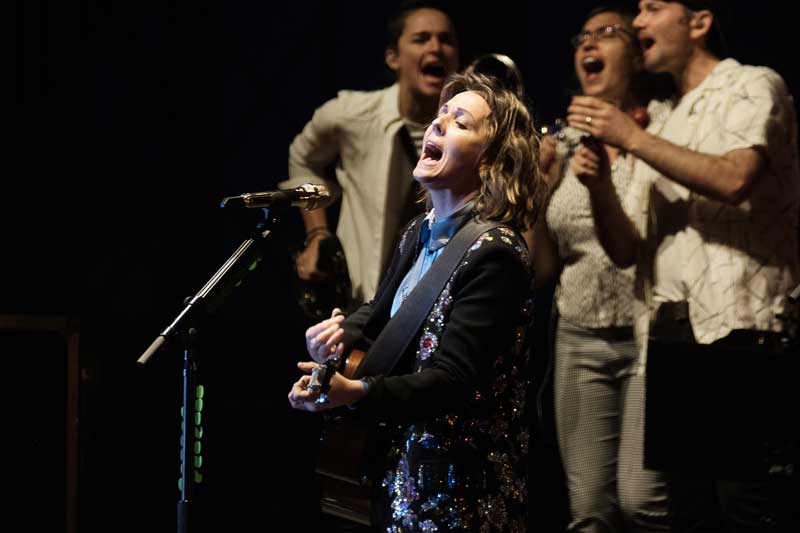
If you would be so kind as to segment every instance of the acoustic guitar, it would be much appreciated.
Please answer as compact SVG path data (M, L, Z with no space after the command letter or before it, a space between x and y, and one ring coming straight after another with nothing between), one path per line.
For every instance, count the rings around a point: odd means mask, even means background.
M353 417L348 408L344 407L324 412L325 419L316 471L321 491L321 512L364 525L373 525L370 510L377 488L372 481L377 478L381 467L380 450L384 450L388 440L386 426L370 425ZM339 369L342 375L351 379L365 354L362 350L353 349Z

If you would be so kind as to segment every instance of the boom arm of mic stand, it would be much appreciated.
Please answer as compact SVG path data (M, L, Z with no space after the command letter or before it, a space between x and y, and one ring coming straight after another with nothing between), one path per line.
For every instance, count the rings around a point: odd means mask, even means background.
M171 335L179 331L184 320L199 309L210 311L220 304L245 277L264 256L262 244L271 237L271 230L265 228L271 221L267 213L264 220L259 224L253 237L246 239L191 300L176 318L151 344L137 360L137 364L142 365L146 364L149 359L162 348Z

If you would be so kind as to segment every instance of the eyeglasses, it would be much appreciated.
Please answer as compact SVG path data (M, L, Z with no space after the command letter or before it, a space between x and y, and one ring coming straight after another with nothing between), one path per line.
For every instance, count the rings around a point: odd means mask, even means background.
M584 31L570 38L570 41L574 48L579 48L582 44L591 39L597 41L616 37L621 34L632 36L632 32L618 24L606 26L592 31Z

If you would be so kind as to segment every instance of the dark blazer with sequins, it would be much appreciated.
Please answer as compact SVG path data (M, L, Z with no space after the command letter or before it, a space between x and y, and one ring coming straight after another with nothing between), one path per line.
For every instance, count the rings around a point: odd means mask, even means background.
M528 421L526 410L528 352L523 342L532 314L532 281L526 245L518 232L503 226L485 232L475 241L457 267L397 367L387 376L372 376L367 394L354 408L358 416L402 428L386 468L385 484L393 511L387 523L413 522L421 528L426 519L441 529L467 523L470 530L490 525L501 531L524 531L527 503L527 463ZM388 321L395 293L418 254L420 228L423 221L422 215L411 221L404 231L393 260L373 300L363 305L343 322L345 348L367 349Z

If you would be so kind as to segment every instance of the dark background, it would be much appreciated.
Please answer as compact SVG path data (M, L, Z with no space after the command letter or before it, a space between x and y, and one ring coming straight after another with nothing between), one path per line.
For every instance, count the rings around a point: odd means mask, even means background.
M393 80L383 63L384 21L397 2L294 1L206 3L94 1L52 2L34 0L15 3L11 15L16 59L10 133L2 185L0 229L4 251L0 277L0 313L79 318L81 343L79 523L81 531L173 531L177 496L180 348L173 344L140 370L134 360L183 308L182 299L197 292L246 235L216 207L223 196L275 188L286 175L287 147L317 107L341 88L376 89ZM302 334L308 323L293 301L289 255L301 238L298 214L288 213L277 228L266 260L201 328L200 381L205 384L205 479L192 511L205 526L223 519L223 530L281 530L269 524L281 518L299 526L320 524L311 474L319 429L317 417L291 412L285 399L303 351ZM3 334L7 408L29 423L10 423L2 433L17 445L10 461L21 468L11 518L36 529L63 529L63 474L53 457L63 456L64 348L47 335L10 339ZM498 52L510 55L522 70L534 114L543 123L561 117L576 86L569 40L594 2L463 2L454 12L460 30L464 64L481 53ZM750 2L734 1L728 37L732 55L744 63L769 65L782 75L795 95L800 87L791 40L796 25L776 2ZM531 486L532 521L546 531L563 529L566 504L548 414L535 442ZM540 383L546 366L544 335L539 331L535 379ZM540 316L546 318L548 291L540 299ZM221 98L223 136L219 139Z

